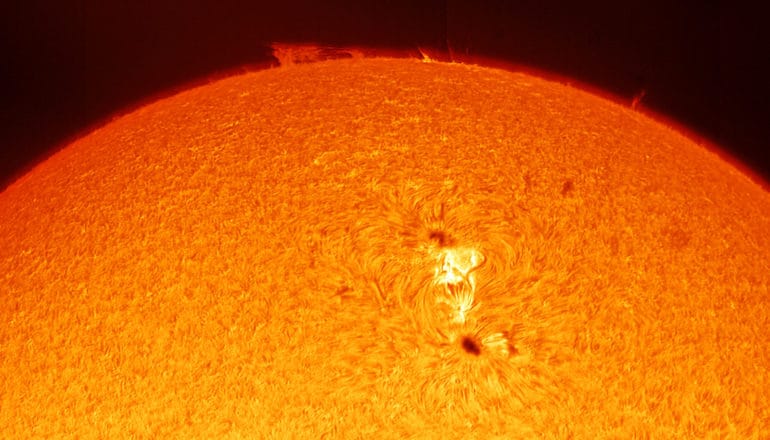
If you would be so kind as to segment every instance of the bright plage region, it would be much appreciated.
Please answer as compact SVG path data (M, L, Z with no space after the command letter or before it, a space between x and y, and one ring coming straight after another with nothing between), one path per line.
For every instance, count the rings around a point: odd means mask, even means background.
M357 56L240 74L163 98L116 119L54 153L0 194L0 430L6 438L481 438L770 438L769 370L770 194L715 150L627 105L530 74L465 64Z

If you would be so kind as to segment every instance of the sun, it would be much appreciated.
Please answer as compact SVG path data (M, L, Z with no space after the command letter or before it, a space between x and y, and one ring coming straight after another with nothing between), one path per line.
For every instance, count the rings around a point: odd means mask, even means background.
M767 342L770 265L770 195L739 170L702 145L631 107L531 74L429 59L367 58L359 55L232 76L149 104L98 129L56 153L0 194L1 401L0 428L8 437L167 438L770 438L770 353Z

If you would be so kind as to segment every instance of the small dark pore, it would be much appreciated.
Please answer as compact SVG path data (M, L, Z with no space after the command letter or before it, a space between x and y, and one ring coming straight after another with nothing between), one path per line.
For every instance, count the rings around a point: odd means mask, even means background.
M431 231L428 236L430 240L435 241L439 246L443 247L448 245L449 244L449 240L447 236L444 232L440 231Z
M342 285L336 290L336 294L338 295L342 295L346 294L351 291L353 289L346 285Z
M574 184L573 184L572 180L566 180L563 184L561 192L562 195L565 196L572 192L574 188Z
M514 356L519 354L519 350L516 347L513 342L512 342L517 332L521 331L521 327L517 325L517 326L512 327L510 331L504 331L503 334L507 341L507 345L508 351L510 356Z
M531 176L527 174L523 177L524 183L524 192L527 193L532 188L533 184Z
M462 338L461 345L464 351L475 356L479 356L481 353L481 348L477 342L471 337L466 336Z

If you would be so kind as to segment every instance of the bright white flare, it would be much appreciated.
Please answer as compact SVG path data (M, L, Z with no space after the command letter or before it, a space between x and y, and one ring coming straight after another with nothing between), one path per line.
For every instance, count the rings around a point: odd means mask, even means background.
M473 308L476 283L473 271L482 265L485 260L484 256L474 249L461 248L444 250L438 255L438 263L435 269L434 282L438 285L444 286L446 296L437 298L437 302L448 304L451 308L453 313L453 321L461 324L465 322L467 315Z

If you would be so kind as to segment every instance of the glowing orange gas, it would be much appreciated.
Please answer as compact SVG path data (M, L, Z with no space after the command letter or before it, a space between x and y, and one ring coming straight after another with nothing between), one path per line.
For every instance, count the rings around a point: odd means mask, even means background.
M715 154L634 110L572 88L524 74L458 64L389 59L352 59L291 66L233 77L158 101L106 125L55 154L0 195L0 379L0 429L6 437L196 438L770 438L768 319L770 268L770 195Z

